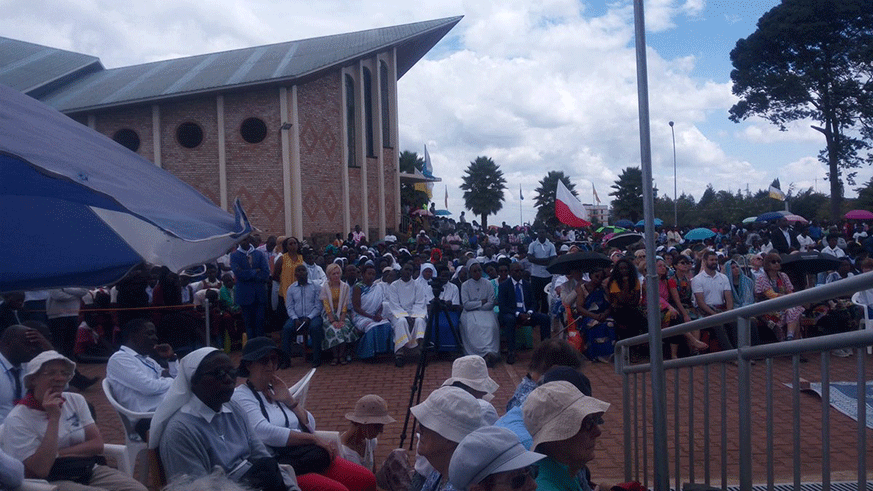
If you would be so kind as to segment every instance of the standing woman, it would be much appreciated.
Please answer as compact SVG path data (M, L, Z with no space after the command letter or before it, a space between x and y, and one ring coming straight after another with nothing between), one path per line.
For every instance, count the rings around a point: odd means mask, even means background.
M481 264L472 258L467 264L470 278L461 286L461 301L463 308L461 316L461 332L464 346L465 354L482 356L491 365L497 360L500 346L499 328L496 314L494 308L496 299L493 286L490 281L483 278Z
M353 325L348 314L348 308L350 296L350 288L348 284L342 281L342 269L337 263L331 263L326 270L328 280L322 287L320 297L324 306L323 314L325 331L322 346L323 350L332 350L333 358L329 364L334 365L338 364L347 365L346 354L348 343L354 340L353 333Z
M27 388L27 394L12 410L4 421L2 448L8 455L23 462L27 476L45 479L62 491L84 489L103 489L111 491L143 491L147 489L132 478L117 470L104 465L96 465L101 459L104 443L84 397L78 393L62 392L74 375L75 363L52 349L41 353L28 363L24 383Z
M391 351L389 347L393 334L391 324L387 317L383 317L384 289L375 283L376 269L372 263L368 262L361 268L361 279L352 290L353 321L356 334L361 336L357 350L357 356L362 359L371 358L378 353Z
M781 256L777 253L771 253L766 255L763 266L763 274L757 277L755 283L755 296L758 301L764 301L792 293L794 289L787 275L781 271ZM800 318L804 310L802 306L795 306L782 311L770 313L761 316L761 320L773 331L778 340L792 340L800 336Z

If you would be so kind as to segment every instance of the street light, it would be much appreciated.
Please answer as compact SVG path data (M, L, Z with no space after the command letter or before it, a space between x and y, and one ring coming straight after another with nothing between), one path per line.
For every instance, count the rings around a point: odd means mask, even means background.
M675 141L674 122L669 120L669 126L671 127L671 131L673 147L674 173L674 226L678 228L677 187L676 146Z

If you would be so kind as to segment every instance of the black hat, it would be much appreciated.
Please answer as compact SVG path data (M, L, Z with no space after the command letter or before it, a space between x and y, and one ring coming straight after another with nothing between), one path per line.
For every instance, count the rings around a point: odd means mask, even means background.
M279 367L284 368L288 366L290 360L285 352L280 349L272 339L262 336L250 339L243 348L239 368L240 376L248 376L248 365L252 362L265 358L275 351L279 357Z

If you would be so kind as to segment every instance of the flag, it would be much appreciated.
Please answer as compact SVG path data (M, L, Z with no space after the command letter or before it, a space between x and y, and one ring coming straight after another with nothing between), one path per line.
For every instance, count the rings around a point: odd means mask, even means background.
M422 174L426 177L433 178L433 169L430 157L426 145L424 147L424 166L422 170Z
M776 187L771 185L769 188L769 197L775 199L782 201L785 201L785 195L780 189Z
M557 185L555 207L556 216L560 222L573 227L586 227L592 224L587 220L587 213L580 201L567 189L562 180L559 179Z
M601 202L595 188L593 181L592 184L592 188L594 199L599 205Z
M523 197L521 185L519 187L519 192L520 200L524 200L524 197Z
M448 201L447 184L445 187L445 209L448 209Z

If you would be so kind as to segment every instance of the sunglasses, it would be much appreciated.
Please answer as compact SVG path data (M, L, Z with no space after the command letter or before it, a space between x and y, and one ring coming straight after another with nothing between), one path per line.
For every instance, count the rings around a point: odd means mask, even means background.
M777 259L773 259L769 260L769 263L774 264L778 264L782 262L781 260Z
M210 376L214 378L222 381L225 377L229 377L235 380L238 375L238 370L234 368L218 368L202 374L205 376Z
M529 479L534 480L538 476L539 466L532 465L525 468L522 473L515 475L509 479L509 485L511 489L522 489L525 485Z
M274 354L261 358L255 362L262 365L266 365L271 363L276 364L278 364L279 360L279 359L278 355Z

